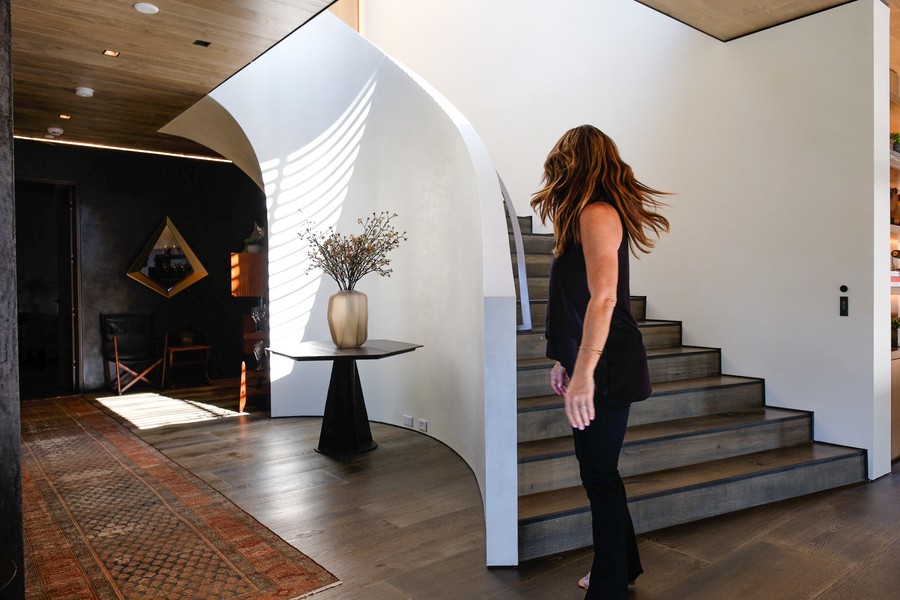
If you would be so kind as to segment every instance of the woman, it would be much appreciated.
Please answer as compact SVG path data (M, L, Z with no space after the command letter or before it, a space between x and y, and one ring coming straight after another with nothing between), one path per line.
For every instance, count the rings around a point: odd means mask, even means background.
M594 558L591 571L579 584L588 589L586 598L625 599L629 586L642 572L636 539L617 465L631 403L647 398L651 393L646 355L639 329L630 309L628 249L648 253L655 243L649 238L669 229L668 220L657 212L661 204L653 197L664 194L637 181L630 167L623 162L613 141L594 126L584 125L566 132L550 152L544 164L543 188L534 195L531 204L543 222L553 221L555 242L546 325L547 357L557 361L551 371L551 387L564 398L565 415L573 429L581 479L591 505Z

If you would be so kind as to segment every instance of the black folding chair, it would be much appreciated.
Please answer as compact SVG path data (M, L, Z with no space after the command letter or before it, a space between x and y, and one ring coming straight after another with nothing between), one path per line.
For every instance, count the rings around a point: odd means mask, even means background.
M101 316L102 350L106 383L120 395L138 382L143 381L161 389L165 378L165 358L167 350L167 335L164 339L161 354L154 338L153 316L145 314L106 314ZM150 380L150 376L157 368L161 371L158 384ZM112 366L115 370L114 380L111 371Z

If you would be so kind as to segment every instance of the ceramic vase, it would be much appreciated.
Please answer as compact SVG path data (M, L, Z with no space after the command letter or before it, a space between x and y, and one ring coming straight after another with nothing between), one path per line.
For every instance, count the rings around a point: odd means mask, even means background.
M354 290L342 290L330 296L328 303L327 318L330 332L333 342L337 348L356 348L362 346L367 338L367 324L368 320L367 297L364 293Z

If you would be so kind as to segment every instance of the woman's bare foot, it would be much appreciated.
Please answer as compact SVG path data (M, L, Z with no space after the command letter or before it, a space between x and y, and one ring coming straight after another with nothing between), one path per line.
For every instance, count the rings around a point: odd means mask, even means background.
M581 588L586 590L589 589L590 581L590 571L583 578L579 580L578 585ZM636 581L637 577L636 577L630 581L628 585L629 590L634 590L636 587Z
M580 588L587 590L589 588L590 580L590 572L588 572L588 574L583 577L583 578L579 580L578 584Z

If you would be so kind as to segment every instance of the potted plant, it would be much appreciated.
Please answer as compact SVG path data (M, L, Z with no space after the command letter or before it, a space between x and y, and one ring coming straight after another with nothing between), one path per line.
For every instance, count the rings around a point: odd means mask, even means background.
M244 247L243 252L248 253L262 253L265 236L265 229L261 227L255 222L251 231L248 237L244 239Z
M258 253L262 251L263 237L258 234L254 234L244 240L244 252L251 253Z
M309 265L306 271L320 270L331 277L338 285L340 290L329 298L327 315L330 333L334 344L339 348L358 348L367 340L367 295L354 289L358 281L367 274L373 272L383 276L390 276L388 253L399 246L400 242L406 240L405 233L396 231L390 222L397 215L382 212L356 221L363 226L362 234L346 236L337 232L331 227L324 231L314 231L311 224L307 222L305 231L299 234L308 242Z
M900 152L900 132L890 132L891 146L894 152Z

